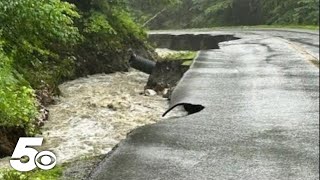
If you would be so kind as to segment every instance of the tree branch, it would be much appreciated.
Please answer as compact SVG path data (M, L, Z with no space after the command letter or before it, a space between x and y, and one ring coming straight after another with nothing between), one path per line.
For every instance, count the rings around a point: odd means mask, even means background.
M157 13L143 24L143 27L145 27L145 26L156 18L162 13L167 10L167 8L163 8L162 10Z

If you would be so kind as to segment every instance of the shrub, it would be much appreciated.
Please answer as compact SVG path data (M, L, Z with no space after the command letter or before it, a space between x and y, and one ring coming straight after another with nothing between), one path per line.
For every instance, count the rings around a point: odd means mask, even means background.
M0 31L2 31L2 39L4 40L3 49L4 53L13 59L12 66L28 80L33 87L38 87L41 81L50 81L55 82L57 78L61 78L60 76L68 75L70 74L60 72L66 62L70 57L70 47L78 42L81 38L77 28L73 26L73 19L81 17L74 9L74 5L58 0L51 0L47 1L43 0L11 0L9 1L0 1ZM50 78L44 78L42 76L49 77L53 74L57 74ZM48 72L49 76L45 76ZM71 63L69 60L67 64Z
M19 126L25 128L30 135L34 130L34 120L37 114L36 102L35 99L34 92L27 81L16 71L12 67L12 59L4 55L2 50L0 46L0 126L9 127Z

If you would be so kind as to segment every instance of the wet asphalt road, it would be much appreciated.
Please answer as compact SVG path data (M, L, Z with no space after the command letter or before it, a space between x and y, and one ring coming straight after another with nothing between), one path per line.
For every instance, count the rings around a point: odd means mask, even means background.
M204 179L239 180L256 180L289 179L310 180L319 179L319 68L310 62L310 56L316 58L319 53L319 34L311 34L279 31L274 32L257 31L235 32L229 32L242 39L238 40L220 43L221 49L201 51L191 68L185 75L172 95L171 105L181 102L185 102L205 105L205 109L199 113L185 117L168 119L156 124L139 128L131 133L92 173L89 179L102 180L106 179L115 180L163 180L180 179L193 180ZM296 35L296 41L293 46L288 40L293 37L292 33ZM299 40L299 35L303 36L303 40ZM214 32L217 34L226 32Z

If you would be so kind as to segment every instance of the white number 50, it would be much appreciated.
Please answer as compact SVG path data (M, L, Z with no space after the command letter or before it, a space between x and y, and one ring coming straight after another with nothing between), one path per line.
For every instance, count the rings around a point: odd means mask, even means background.
M13 168L19 171L24 172L30 171L38 167L44 170L48 170L53 168L56 164L56 157L52 152L48 151L43 151L39 153L36 149L29 147L32 146L41 146L43 141L43 138L31 138L23 137L25 138L20 138L16 146L11 158L10 163L12 167ZM20 159L24 157L28 157L28 162L24 163L22 163Z

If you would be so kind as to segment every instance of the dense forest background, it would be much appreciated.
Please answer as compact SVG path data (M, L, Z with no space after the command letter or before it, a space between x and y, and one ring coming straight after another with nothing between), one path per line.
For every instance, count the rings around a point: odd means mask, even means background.
M91 74L100 73L108 73L128 70L128 49L132 48L143 53L147 56L150 48L146 41L147 36L145 30L150 29L197 28L204 27L269 24L319 25L319 0L157 0L64 0L0 0L0 137L0 157L6 152L10 155L10 145L5 143L17 141L11 136L20 134L12 130L18 128L28 135L33 135L38 127L39 111L42 105L47 105L51 103L51 96L59 93L57 86L64 81Z
M130 1L129 4L135 15L135 20L151 29L168 29L191 28L199 28L219 26L259 25L319 25L319 0L172 0L168 0L165 4L152 1L146 1L139 0L135 1Z

